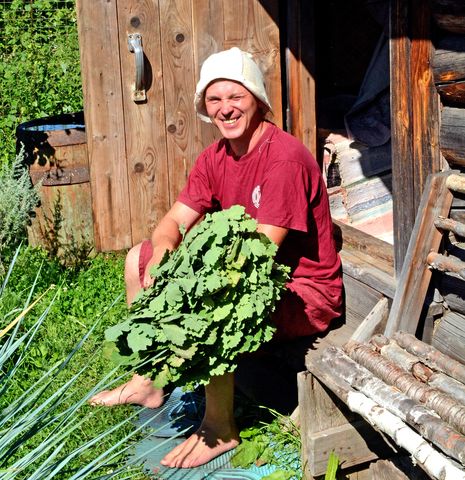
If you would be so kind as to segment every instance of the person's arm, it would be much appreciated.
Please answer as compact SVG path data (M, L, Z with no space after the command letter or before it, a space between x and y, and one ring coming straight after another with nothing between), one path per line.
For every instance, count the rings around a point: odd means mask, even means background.
M256 231L263 233L272 241L279 247L284 240L289 230L286 228L265 224L259 224Z
M143 287L146 288L152 285L154 280L150 275L150 270L152 266L158 264L167 250L171 251L177 248L182 238L179 228L182 224L188 230L200 219L201 214L191 208L180 202L175 202L171 208L162 219L152 233L151 239L153 250L153 255L147 265L144 275Z

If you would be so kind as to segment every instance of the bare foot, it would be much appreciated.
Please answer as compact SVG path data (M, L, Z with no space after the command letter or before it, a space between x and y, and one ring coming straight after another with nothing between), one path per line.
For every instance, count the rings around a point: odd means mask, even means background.
M198 431L192 435L182 443L177 446L162 459L160 463L165 466L172 468L190 468L199 466L207 463L218 456L236 447L239 443L239 435L235 428L225 434L217 431L215 427L212 428L202 424Z
M88 402L93 406L112 406L124 404L134 404L143 406L149 408L156 408L162 405L164 393L162 389L158 389L154 388L151 380L142 376L135 374L130 381L114 389L102 391L92 397Z

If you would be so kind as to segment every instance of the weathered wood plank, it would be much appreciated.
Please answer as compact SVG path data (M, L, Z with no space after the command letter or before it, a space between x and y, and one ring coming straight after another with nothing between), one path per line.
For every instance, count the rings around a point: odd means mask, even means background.
M462 315L456 312L447 312L441 319L436 322L435 329L432 341L432 345L442 352L459 361L465 364L465 351L464 347L465 341L465 316Z
M439 106L438 95L434 85L431 66L433 51L431 40L431 13L429 4L418 0L410 2L395 0L391 7L391 90L392 94L391 113L391 121L393 156L394 242L396 246L396 274L400 273L413 227L416 213L428 174L441 171L441 160L439 148ZM406 22L406 17L412 21Z
M92 2L77 0L78 26L83 83L84 105L92 195L95 246L97 250L119 250L131 246L130 210L129 201L124 129L122 90L121 86L117 24L117 11L116 0L99 0Z
M373 439L372 432L376 437L375 444L379 441L379 437L367 423L358 421L354 426L349 423L353 416L342 402L333 394L314 376L308 372L300 372L298 376L299 404L301 423L302 449L302 462L305 478L310 479L325 473L326 467L330 452L334 450L345 467L358 464L378 457L368 446L369 438Z
M394 260L394 250L392 245L357 229L336 220L333 220L334 228L334 236L338 249L338 250L345 249L356 250L372 257L377 260L381 259L387 263L390 267L390 270L393 274Z
M370 464L371 479L382 480L406 480L410 479L421 480L426 480L431 478L417 466L414 466L410 458L411 457L401 457L397 456L387 460L379 460Z
M450 107L444 107L441 112L441 119L440 142L441 152L451 165L465 166L465 109Z
M422 0L413 0L411 9L413 25L412 30L411 58L412 92L413 136L413 143L414 153L413 157L415 177L415 207L419 205L421 197L428 175L440 171L441 167L439 144L439 99L434 83L431 65L434 54L434 49L431 39L432 34L431 17L431 4Z
M374 257L360 252L347 249L344 249L339 252L341 257L344 274L357 280L388 298L394 298L397 284L393 274L393 271L389 269L390 266L384 262L378 260Z
M415 333L422 308L431 277L431 272L426 266L426 257L430 251L437 251L443 234L434 227L434 221L439 216L448 216L453 196L445 184L450 171L429 176L424 192L408 249L405 257L404 266L398 281L397 290L392 306L386 328L386 336L390 337L395 331L400 330Z
M373 308L364 319L351 336L351 340L362 342L367 342L374 335L383 331L384 331L386 322L389 314L388 298L382 298Z
M192 1L187 0L159 0L160 12L161 54L163 62L163 87L165 95L165 115L167 142L167 153L169 169L169 204L173 203L186 182L188 174L201 148L197 131L197 125L193 108L193 96L196 84L193 49Z
M272 120L279 126L283 126L281 103L282 99L280 58L279 23L279 9L277 0L267 0L251 2L247 0L237 0L233 2L225 0L223 2L224 16L224 48L237 46L251 53L264 74L267 91L273 110Z
M196 81L199 79L201 66L208 56L214 53L224 50L224 14L223 1L213 0L197 0L192 2L193 16L193 24L194 68ZM205 148L216 140L221 137L218 129L213 125L197 119L196 121L199 133L201 147Z
M160 50L161 50L158 2L145 0L141 1L119 2L118 9L119 38L120 42L124 114L126 137L126 147L129 183L129 196L131 213L132 243L135 244L150 236L152 230L169 208L168 168L165 127L163 78ZM145 82L147 100L143 102L135 102L132 97L135 80L135 55L128 50L128 34L141 34L144 57ZM119 222L125 222L120 217Z
M413 156L413 146L411 140L413 133L413 127L411 113L411 82L410 55L411 43L410 36L405 18L408 18L408 3L401 0L393 0L391 6L390 64L396 68L391 68L390 80L391 88L391 125L392 159L394 231L395 256L396 274L400 273L415 220L414 166L411 160Z
M317 153L316 108L315 95L316 97L315 82L315 40L313 35L314 29L313 21L314 17L314 1L291 0L287 2L287 33L286 60L289 110L288 119L288 131L301 140L316 157Z

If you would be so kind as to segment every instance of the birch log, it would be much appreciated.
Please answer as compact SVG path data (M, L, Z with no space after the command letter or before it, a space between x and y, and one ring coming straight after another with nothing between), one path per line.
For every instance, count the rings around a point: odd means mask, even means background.
M388 435L401 447L411 454L415 462L432 478L438 480L465 480L465 473L450 460L441 454L397 416L391 413L360 392L354 391L347 383L335 378L328 371L326 365L322 364L317 373L318 378L342 400L346 403L350 410L359 414L373 426Z
M388 384L397 388L411 398L423 404L434 411L444 420L461 433L465 433L465 406L453 399L436 388L432 388L417 380L410 374L392 362L384 358L377 352L365 345L353 343L347 345L347 352L351 358L365 367Z
M348 383L357 390L361 392L417 430L422 436L433 443L448 455L465 464L465 437L453 429L435 414L421 405L400 392L387 385L365 368L352 360L340 349L336 347L330 347L324 351L321 357L321 362L329 366L332 373Z
M379 349L381 355L392 361L413 375L416 379L440 390L453 398L459 402L465 405L465 385L446 374L441 372L436 372L423 363L419 357L406 351L394 340L379 345L375 336L372 341Z
M465 383L465 365L450 357L444 354L435 348L420 341L414 335L403 332L396 332L393 337L401 347L425 360L425 363L432 368L443 372L463 383Z

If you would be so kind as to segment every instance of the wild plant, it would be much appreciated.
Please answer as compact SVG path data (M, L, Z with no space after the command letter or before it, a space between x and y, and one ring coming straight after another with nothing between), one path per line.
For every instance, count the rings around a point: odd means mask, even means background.
M84 438L79 445L67 441L72 437L79 438L83 423L95 417L96 410L87 405L89 398L97 392L122 381L124 375L117 375L115 370L110 372L88 392L75 393L94 361L92 357L74 374L63 381L63 374L69 367L75 355L92 334L99 320L76 344L66 357L52 364L32 386L19 390L12 401L8 391L14 384L15 377L21 370L28 367L27 359L29 351L37 340L37 334L49 314L59 290L56 286L56 294L44 306L41 298L48 298L45 292L34 300L36 285L40 276L40 269L24 303L11 308L0 320L0 480L16 480L23 479L36 480L59 479L74 480L88 478L130 478L135 479L146 478L138 466L142 459L130 454L134 442L147 434L145 424L135 426L134 420L140 412L136 410L123 420L102 431L96 426L94 438ZM114 432L129 425L134 425L129 432L103 451L97 448ZM18 249L0 287L0 299L1 303L18 254ZM29 326L24 320L34 310L37 319ZM8 397L8 402L2 401Z
M0 182L1 186L0 193L0 273L2 266L2 261L10 255L21 240L25 237L26 227L30 219L31 213L39 201L38 186L32 187L28 172L24 165L24 153L22 149L11 166L5 164L0 167Z

